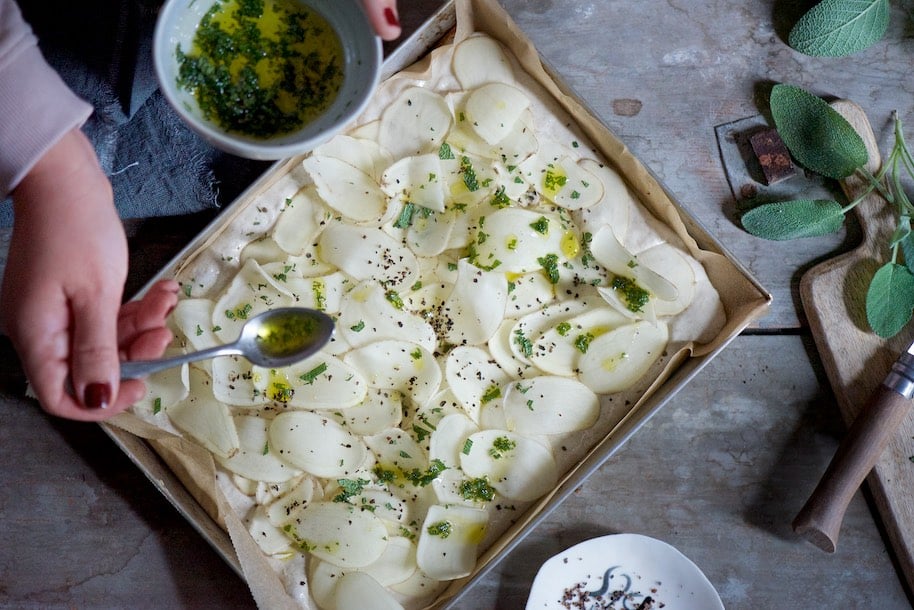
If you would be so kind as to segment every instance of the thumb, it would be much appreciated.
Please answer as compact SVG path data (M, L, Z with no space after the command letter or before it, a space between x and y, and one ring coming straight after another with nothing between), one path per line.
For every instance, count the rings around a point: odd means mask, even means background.
M115 402L119 388L119 354L117 340L117 326L119 299L103 294L71 301L72 313L71 379L76 398L86 407L92 409L106 408Z

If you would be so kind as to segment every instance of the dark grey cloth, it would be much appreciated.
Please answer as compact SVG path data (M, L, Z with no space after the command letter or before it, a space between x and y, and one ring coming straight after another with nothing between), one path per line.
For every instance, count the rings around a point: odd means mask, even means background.
M95 110L83 129L94 145L103 169L110 176L118 209L123 219L186 214L218 207L230 202L251 182L269 167L269 163L242 159L217 150L187 128L158 90L152 63L152 35L160 0L81 0L19 0L19 6L39 39L39 46L46 59L78 95L93 105ZM0 206L0 225L9 226L12 221L12 206Z

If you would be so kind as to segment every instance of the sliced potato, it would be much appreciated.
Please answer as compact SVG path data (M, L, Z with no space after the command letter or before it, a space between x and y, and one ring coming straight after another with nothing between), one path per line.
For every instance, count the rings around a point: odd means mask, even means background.
M498 42L486 36L474 36L461 41L454 49L452 58L451 67L460 85L465 89L471 89L490 82L510 83L514 82L513 68Z
M215 399L211 390L209 378L206 374L198 369L190 367L190 392L187 399L171 405L166 409L167 416L176 427L193 438L216 456L229 457L239 450L240 443L233 419L227 405Z
M471 573L475 565L478 545L483 539L488 521L488 514L485 510L461 506L452 506L432 505L427 512L417 544L417 563L422 572L434 579L443 580L460 578Z
M636 383L662 354L667 344L669 334L667 325L660 321L653 323L645 321L638 321L618 328L598 337L591 342L587 351L579 360L579 380L597 394L606 394L623 391Z
M642 263L639 258L624 248L613 232L609 227L603 227L594 234L591 246L591 251L596 260L607 269L618 276L632 278L659 299L670 301L678 300L678 290L673 283Z
M287 557L293 552L291 543L288 536L269 521L263 506L256 506L248 520L248 530L254 540L265 554L282 558Z
M393 162L391 155L380 147L376 137L355 137L354 135L339 134L314 149L313 155L321 157L330 157L338 159L351 165L380 182L381 176L386 168Z
M405 309L399 295L384 288L375 280L368 280L355 287L344 297L337 328L350 346L361 347L380 340L408 338L428 351L432 352L437 348L438 338L432 325L420 316Z
M563 253L562 243L568 230L563 222L557 215L519 208L509 207L494 212L486 216L484 223L480 228L474 247L475 255L472 262L485 268L492 267L499 272L510 273L524 273L543 270L543 257L554 256L557 264L567 258Z
M519 501L532 501L555 488L558 478L557 466L550 449L537 441L522 435L504 430L486 429L468 437L471 442L469 451L461 454L461 466L465 473L472 477L486 477L497 492L507 498Z
M445 416L438 423L430 438L429 455L430 460L438 459L449 468L458 468L460 464L460 454L464 451L467 438L472 434L479 431L479 426L466 415L459 413Z
M275 483L287 481L300 475L302 471L279 457L278 453L271 449L268 439L268 429L271 422L266 418L250 415L242 415L233 417L239 440L239 450L229 457L215 456L216 461L229 471L252 480Z
M279 454L282 459L315 476L329 478L344 477L357 470L365 461L368 456L368 450L362 439L352 434L335 422L316 413L300 411L290 411L276 415L269 428L269 441L271 449Z
M571 376L576 373L579 359L588 348L589 343L595 338L630 321L611 307L594 307L576 315L563 319L558 323L543 329L541 334L533 336L530 360L536 367L553 375Z
M438 391L442 378L441 370L432 353L418 345L409 341L391 340L382 340L350 351L343 358L346 363L362 373L370 387L399 391L410 399L416 407L420 408L428 403Z
M266 506L266 516L274 526L281 527L293 521L301 510L313 501L319 500L322 496L314 478L307 476L300 478L296 485L268 502Z
M390 236L380 229L368 227L358 227L336 222L327 226L320 236L319 245L321 258L337 267L359 281L374 279L385 284L389 289L398 290L412 286L418 277L418 259L407 247Z
M271 233L273 240L282 250L291 255L301 255L311 246L322 227L322 222L326 220L326 210L314 186L310 185L304 187L285 203L274 225Z
M444 98L436 92L420 87L409 87L404 90L385 108L380 120L378 141L382 148L390 152L394 160L413 155L436 152L446 136L453 121L451 112Z
M377 561L361 569L361 572L370 576L381 585L385 587L400 583L408 579L415 571L417 567L416 560L416 545L408 538L401 536L391 536L383 553ZM372 603L360 607L375 607ZM349 605L345 608L353 608L358 606Z
M552 376L541 376L506 384L503 390L505 395L504 407L507 429L523 434L542 435L563 434L587 429L596 422L600 412L600 406L598 396L586 386L571 378Z
M213 313L215 304L211 299L201 298L185 298L178 301L172 314L173 321L184 336L191 347L195 350L202 350L223 343L217 337L214 331L213 320Z
M402 418L402 398L399 392L390 390L371 388L362 402L342 412L343 420L345 427L355 434L367 436L378 433L385 429L398 426Z
M341 576L333 592L331 604L327 610L351 610L361 608L370 608L374 610L404 610L402 605L367 570L347 572Z
M501 400L501 386L512 378L493 360L486 351L478 347L466 346L457 346L450 351L445 361L445 377L451 391L474 422L479 422L480 410L486 403Z
M637 205L620 175L607 165L599 163L591 159L584 159L580 161L580 166L599 179L603 187L603 195L598 203L578 210L581 229L592 234L604 226L609 226L616 235L625 236L628 230L631 218L631 210Z
M388 534L383 522L370 511L358 509L344 502L321 501L310 504L301 511L295 521L287 526L287 532L291 537L295 545L320 559L342 568L362 568L375 562L381 557L387 545Z
M338 358L319 351L317 354L288 366L276 369L252 367L252 381L254 388L268 400L292 407L306 409L345 409L357 405L363 401L368 391L368 386L363 375Z
M668 243L661 243L639 253L638 260L644 265L669 281L676 289L676 298L671 300L659 298L653 301L654 310L657 316L670 316L680 313L692 302L696 288L696 275L691 264L682 251Z
M472 265L464 258L458 261L458 276L452 291L441 308L440 315L447 320L438 322L444 328L444 337L449 343L475 345L487 342L497 329L503 318L508 294L508 286L503 274L484 271Z
M530 101L524 92L513 86L503 83L491 82L474 89L467 95L464 106L467 113L467 118L476 133L489 144L495 144L499 142L512 132L515 125L523 113L530 106Z
M316 186L318 193L325 203L336 211L358 223L370 222L382 217L386 210L388 201L378 182L367 173L340 159L310 155L303 160L303 165Z
M437 212L443 212L445 208L446 184L446 178L442 172L441 160L436 152L406 157L397 161L387 168L382 176L381 183L382 190L391 198L404 203L409 202Z

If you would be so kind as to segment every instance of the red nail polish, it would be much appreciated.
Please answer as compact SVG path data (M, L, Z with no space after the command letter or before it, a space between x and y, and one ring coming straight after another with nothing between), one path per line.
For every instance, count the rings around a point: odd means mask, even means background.
M384 9L384 15L386 20L389 25L395 27L399 27L399 22L398 18L396 14L392 8L389 7Z
M84 395L84 404L87 408L96 409L103 409L109 406L111 399L111 389L109 384L105 383L91 383L86 387Z

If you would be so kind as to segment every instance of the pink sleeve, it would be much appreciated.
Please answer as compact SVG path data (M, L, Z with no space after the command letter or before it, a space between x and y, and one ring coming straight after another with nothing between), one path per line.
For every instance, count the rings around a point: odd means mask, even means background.
M37 45L37 40L29 26L24 21L14 0L0 0L0 198L8 195L41 157L49 149L67 132L82 125L92 112L92 106L75 95L52 68L45 61Z

